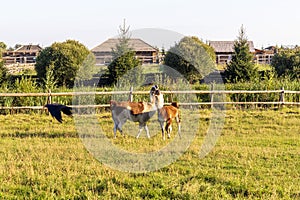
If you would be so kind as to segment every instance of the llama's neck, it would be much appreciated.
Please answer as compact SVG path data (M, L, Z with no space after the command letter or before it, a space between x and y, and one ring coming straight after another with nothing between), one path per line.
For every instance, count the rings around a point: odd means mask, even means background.
M163 94L159 94L161 95L156 96L156 102L155 103L158 109L161 109L164 105L164 101Z

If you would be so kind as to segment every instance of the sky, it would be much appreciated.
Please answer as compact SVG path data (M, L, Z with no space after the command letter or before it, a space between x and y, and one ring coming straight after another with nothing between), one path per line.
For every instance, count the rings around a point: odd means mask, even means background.
M4 42L8 47L13 47L17 44L38 44L45 48L55 42L62 42L68 39L73 39L85 44L90 50L110 38L118 35L118 30L124 19L126 19L126 24L130 26L130 31L149 30L165 30L187 36L196 36L204 41L213 40L235 40L242 25L245 29L248 40L252 40L256 48L266 47L272 45L300 45L300 0L254 0L249 1L235 0L208 0L204 1L200 0L153 0L149 1L139 0L110 0L106 1L96 0L53 0L49 1L33 0L17 0L13 1L1 1L0 22L1 26L0 37L0 41Z

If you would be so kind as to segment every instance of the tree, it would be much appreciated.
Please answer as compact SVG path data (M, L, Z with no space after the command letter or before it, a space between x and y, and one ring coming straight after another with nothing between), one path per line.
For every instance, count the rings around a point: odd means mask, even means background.
M54 76L54 64L52 63L47 67L46 72L46 76L44 80L43 78L44 89L47 91L52 90L56 87L57 81Z
M7 81L8 77L8 71L6 67L4 65L2 58L2 54L3 52L6 48L7 47L5 43L1 42L0 43L0 85L1 85L5 82Z
M38 76L41 80L45 80L47 75L47 69L53 69L53 78L56 82L58 86L66 86L70 87L74 85L74 81L78 71L83 65L86 60L90 55L90 51L82 44L77 41L73 40L68 40L59 44L58 42L52 44L50 47L43 49L37 58L35 67ZM91 62L91 64L95 62Z
M195 36L190 37L197 43L204 48L207 54L209 55L213 62L215 62L216 58L216 56L214 48L207 44L206 44L197 37Z
M136 58L135 57L135 53L131 48L129 45L130 36L129 33L129 27L126 27L125 23L125 19L123 25L124 26L119 26L119 36L118 41L119 41L116 45L112 50L113 61L108 65L108 71L109 79L111 83L112 84L116 83L118 79L128 73L128 71L140 65L140 61Z
M131 51L133 51L131 47L129 45L129 41L131 36L129 32L129 30L130 26L126 27L126 24L124 19L123 26L120 25L119 28L119 39L118 37L119 42L120 43L116 44L115 48L112 48L112 51L113 59L116 59L125 54Z
M4 65L2 60L0 60L0 86L7 81L8 77L8 71L7 69Z
M225 76L227 80L227 81L235 83L236 82L244 81L248 81L252 80L257 77L258 72L254 65L253 56L250 51L248 42L247 38L245 34L245 30L242 26L239 32L239 35L237 39L234 43L234 52L231 60L228 64L227 62L227 67L225 71Z
M274 68L278 76L279 77L283 76L287 76L292 79L299 79L300 77L300 48L298 47L297 47L293 49L287 49L281 48L279 49L277 55L276 53L272 59L272 61L271 66Z
M5 49L6 51L7 45L5 43L1 42L0 43L0 54L1 52L0 57L1 59L2 55L2 54Z
M77 73L77 78L81 80L88 80L92 78L95 73L97 73L96 68L96 60L94 54L90 52L85 59L82 64L81 64L79 69Z
M164 60L164 64L174 69L184 76L189 82L194 83L198 81L211 72L215 67L214 63L215 59L212 54L209 53L210 49L202 42L196 37L184 37L177 43L172 47L169 50L166 54Z

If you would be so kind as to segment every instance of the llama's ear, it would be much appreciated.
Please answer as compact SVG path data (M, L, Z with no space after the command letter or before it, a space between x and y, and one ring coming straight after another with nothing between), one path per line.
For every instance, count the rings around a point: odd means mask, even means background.
M159 89L158 85L153 85L155 86L152 86L151 90L155 90L154 91Z

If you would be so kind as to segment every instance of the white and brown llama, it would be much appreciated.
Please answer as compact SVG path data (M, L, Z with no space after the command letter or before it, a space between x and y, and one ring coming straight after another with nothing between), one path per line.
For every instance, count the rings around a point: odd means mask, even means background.
M114 123L114 129L113 127L114 134L114 138L116 138L116 133L118 129L121 134L123 134L122 127L125 123L128 120L139 123L139 130L137 135L136 138L139 138L143 128L145 129L148 138L150 138L149 130L147 126L147 123L152 116L154 115L157 110L156 104L155 102L156 98L154 98L155 96L161 94L157 85L156 85L151 88L150 93L150 103L148 102L138 102L122 101L120 102L111 100L110 102L110 106Z

